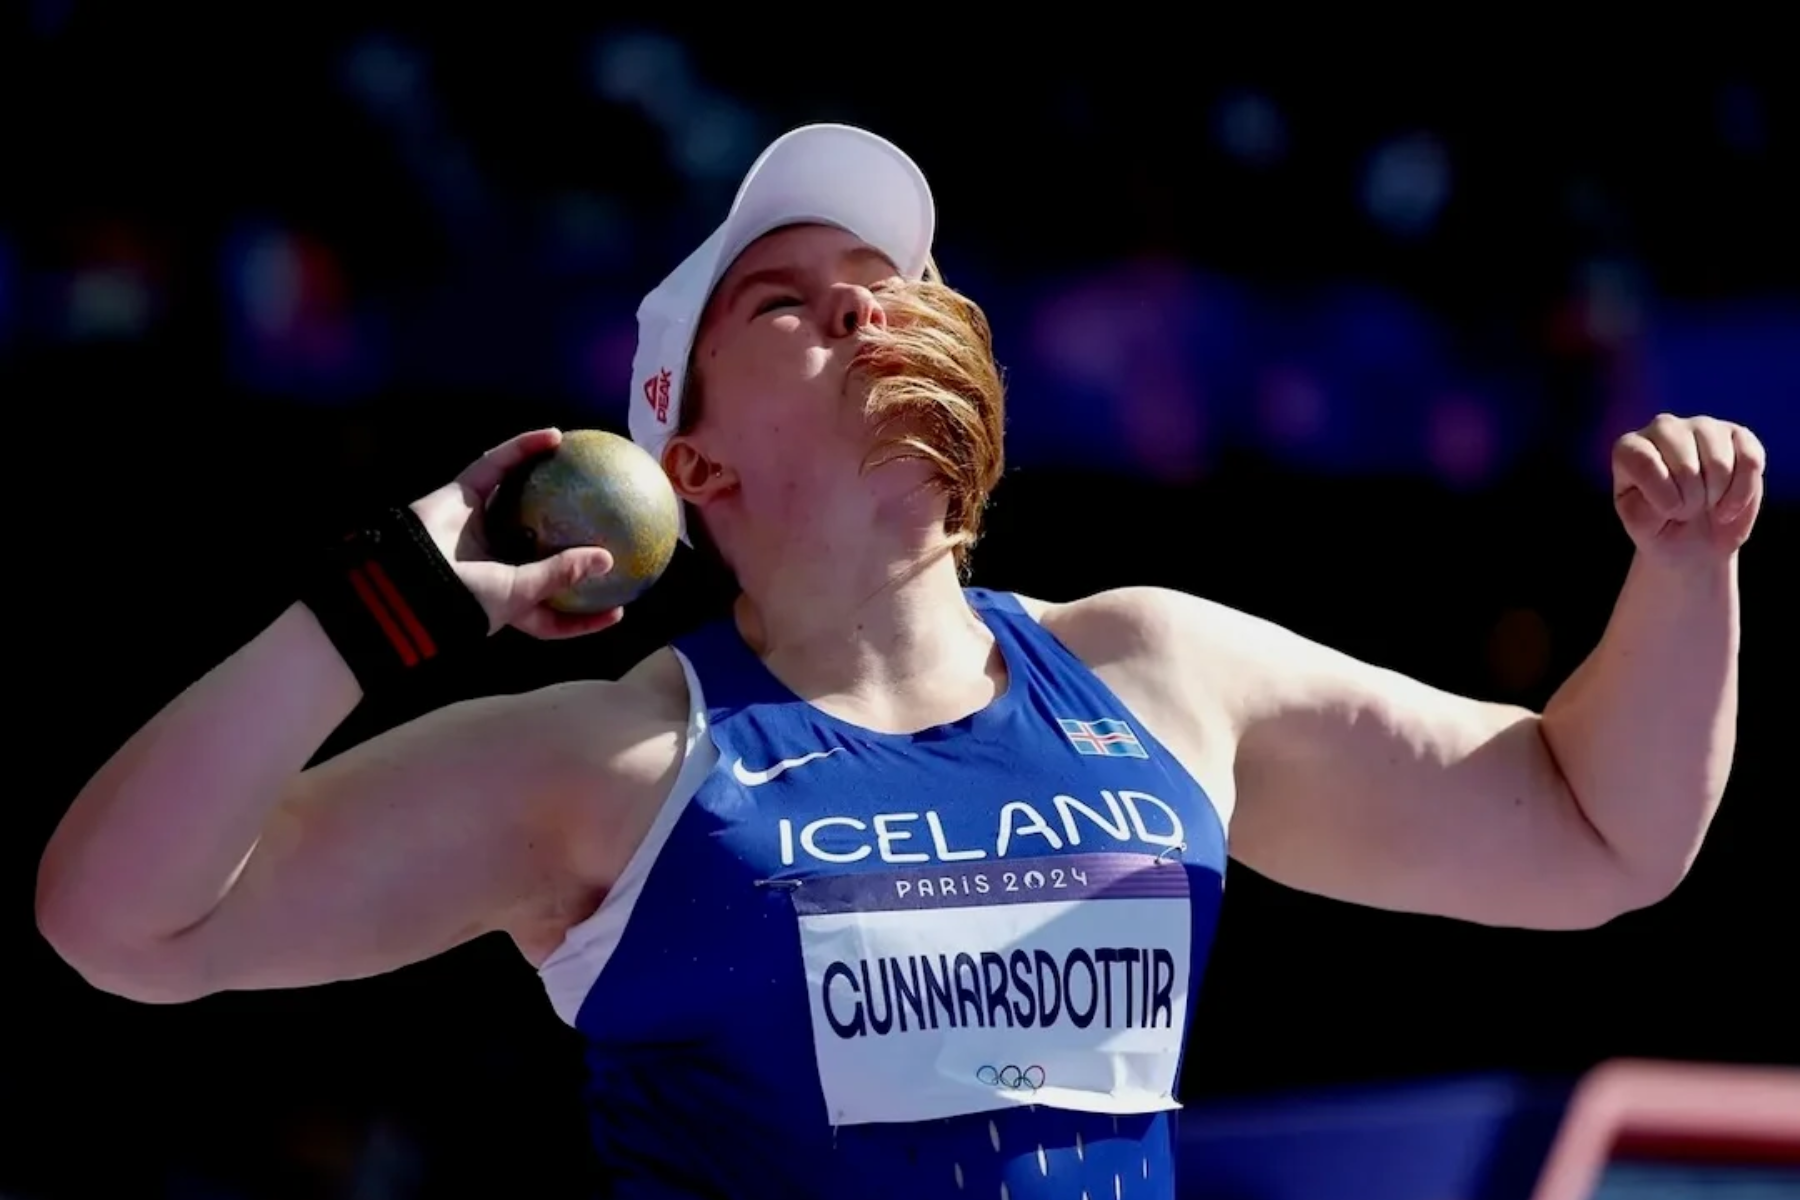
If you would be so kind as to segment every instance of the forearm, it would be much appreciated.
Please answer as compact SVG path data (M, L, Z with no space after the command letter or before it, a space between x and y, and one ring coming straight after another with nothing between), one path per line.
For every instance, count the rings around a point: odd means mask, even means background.
M1681 569L1662 567L1640 555L1634 561L1600 645L1551 699L1543 715L1542 731L1570 789L1589 821L1629 871L1653 890L1672 886L1693 860L1724 791L1735 747L1740 626L1736 557Z
M186 690L133 737L83 789L56 830L40 864L37 899L40 926L66 955L83 943L145 945L170 936L202 920L219 901L254 847L272 810L318 748L360 701L360 686L310 612L297 603L250 642Z

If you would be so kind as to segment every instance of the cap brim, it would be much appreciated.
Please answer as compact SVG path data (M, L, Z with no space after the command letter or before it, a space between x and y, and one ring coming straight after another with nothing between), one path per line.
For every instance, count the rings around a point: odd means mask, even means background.
M756 239L785 226L815 222L840 227L884 254L904 278L919 279L928 263L935 231L935 204L924 175L912 159L892 143L864 130L842 125L812 125L796 129L771 144L748 171L723 228L720 251L711 282L715 286L739 255Z

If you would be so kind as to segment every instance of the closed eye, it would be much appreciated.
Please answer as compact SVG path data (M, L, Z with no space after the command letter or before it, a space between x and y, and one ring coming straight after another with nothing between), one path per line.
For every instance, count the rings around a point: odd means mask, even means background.
M755 311L756 316L764 315L782 308L799 306L804 303L800 298L789 295L781 295L772 297L758 305Z

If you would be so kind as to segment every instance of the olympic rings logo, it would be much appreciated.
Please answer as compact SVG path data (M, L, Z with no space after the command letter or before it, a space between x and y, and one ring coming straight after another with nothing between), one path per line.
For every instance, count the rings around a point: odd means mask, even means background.
M986 1086L999 1087L1008 1090L1036 1091L1042 1087L1047 1079L1044 1067L1036 1065L1021 1067L1011 1064L999 1067L987 1065L979 1067L975 1073L977 1081Z

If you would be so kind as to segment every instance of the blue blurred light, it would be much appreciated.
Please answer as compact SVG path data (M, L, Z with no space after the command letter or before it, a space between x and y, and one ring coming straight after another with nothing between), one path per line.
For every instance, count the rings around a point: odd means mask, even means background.
M768 140L754 114L742 105L728 99L715 98L695 107L691 118L674 137L676 163L689 177L719 184L737 184Z
M653 30L603 34L596 42L589 65L592 85L604 100L641 113L663 134L670 163L688 181L696 198L712 198L716 190L733 188L772 135L751 105L708 84L698 73L683 43Z
M1720 135L1728 147L1743 155L1756 155L1766 147L1766 125L1760 100L1755 91L1742 83L1728 85L1721 89L1718 99L1718 120Z
M1203 469L1219 427L1211 411L1214 391L1227 392L1234 383L1244 342L1242 300L1226 285L1174 263L1148 262L1125 265L1056 286L997 298L988 307L999 331L1015 321L1022 329L1011 384L1016 419L1009 428L1021 460L1071 463L1106 470L1142 471L1172 482L1190 479Z
M1396 236L1412 237L1425 234L1434 226L1451 193L1451 167L1448 151L1434 134L1418 133L1392 140L1377 148L1368 161L1363 182L1363 202L1371 218Z
M588 193L571 192L554 197L544 212L544 243L542 249L546 271L555 276L602 274L623 269L629 262L634 239L629 217L621 205L610 197Z
M1528 391L1454 359L1438 321L1398 293L1373 287L1344 287L1299 301L1278 302L1174 264L1134 265L986 301L1009 372L1008 453L1015 462L1143 473L1174 483L1193 478L1228 444L1254 450L1297 469L1320 472L1428 475L1463 489L1493 483L1531 437L1539 408Z
M591 79L596 92L607 101L640 111L666 131L686 124L701 88L696 83L687 51L676 39L651 31L635 31L601 36L591 58Z
M1323 471L1435 471L1432 454L1421 432L1428 428L1436 396L1468 390L1469 382L1447 356L1442 331L1430 316L1399 293L1368 285L1342 286L1292 304L1259 306L1255 347L1258 364L1254 403L1256 430L1266 451L1298 468Z
M1225 96L1214 110L1214 135L1221 147L1238 160L1256 167L1267 167L1277 164L1287 155L1288 143L1286 123L1281 112L1268 97L1256 93L1240 92Z
M37 37L47 40L62 33L73 14L74 6L73 0L31 0L31 24Z
M11 245L11 241L4 233L0 233L0 352L9 349L13 341L18 318L18 300L19 284L15 257Z
M1311 447L1322 445L1330 427L1328 397L1320 381L1307 369L1287 365L1271 366L1264 374L1256 398L1259 435L1279 454L1306 454Z
M397 119L416 113L425 102L425 63L417 50L390 36L374 33L359 40L346 51L340 63L340 77L343 85L350 94L382 118Z
M1646 319L1642 336L1624 351L1609 377L1611 388L1595 444L1587 448L1586 462L1597 477L1604 480L1610 471L1610 444L1618 434L1645 424L1659 412L1713 416L1751 427L1770 452L1768 492L1777 497L1800 496L1800 472L1781 469L1800 442L1800 308L1789 303L1715 305L1704 309L1655 311Z
M1593 345L1615 347L1637 334L1641 326L1649 289L1642 270L1630 262L1614 259L1597 259L1581 264L1577 289L1580 300L1584 334Z

